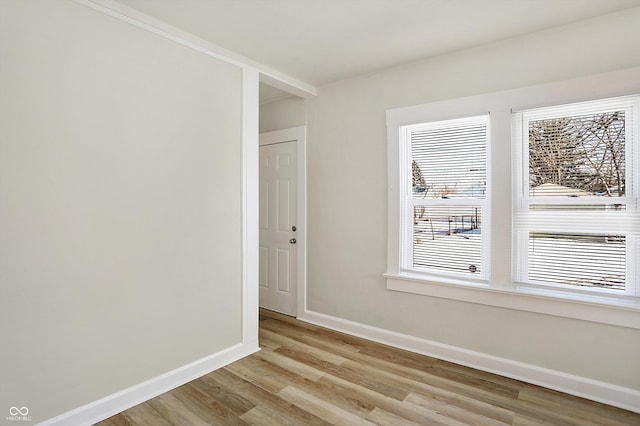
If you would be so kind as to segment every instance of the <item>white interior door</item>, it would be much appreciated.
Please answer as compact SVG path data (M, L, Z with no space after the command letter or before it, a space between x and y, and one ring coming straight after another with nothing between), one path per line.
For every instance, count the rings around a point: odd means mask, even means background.
M296 316L297 290L297 222L297 141L260 145L259 172L259 241L259 299L261 307L290 315Z

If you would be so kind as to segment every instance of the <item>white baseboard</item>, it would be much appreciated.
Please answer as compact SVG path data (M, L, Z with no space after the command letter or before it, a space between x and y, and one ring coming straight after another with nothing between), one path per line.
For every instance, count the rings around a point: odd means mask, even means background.
M640 414L640 391L558 371L440 343L379 328L335 317L312 311L307 310L300 313L297 319L324 327L384 344L462 365L548 388L636 412Z
M91 425L184 384L251 354L259 351L258 342L249 343L236 345L138 384L60 415L40 423L40 425L65 426Z

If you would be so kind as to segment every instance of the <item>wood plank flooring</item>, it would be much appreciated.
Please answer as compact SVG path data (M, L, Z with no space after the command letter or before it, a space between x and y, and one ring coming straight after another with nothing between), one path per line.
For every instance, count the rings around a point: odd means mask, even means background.
M640 425L640 415L503 377L386 346L312 325L270 311L260 310L260 341L261 351L103 421L100 426L135 425L350 425L510 425L518 426L541 425Z

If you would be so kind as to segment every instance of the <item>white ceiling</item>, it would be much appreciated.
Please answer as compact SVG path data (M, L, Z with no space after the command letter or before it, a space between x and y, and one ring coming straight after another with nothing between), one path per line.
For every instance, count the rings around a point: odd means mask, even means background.
M578 21L640 5L640 0L117 0L122 4L133 8L304 82L317 86L387 67L533 32Z

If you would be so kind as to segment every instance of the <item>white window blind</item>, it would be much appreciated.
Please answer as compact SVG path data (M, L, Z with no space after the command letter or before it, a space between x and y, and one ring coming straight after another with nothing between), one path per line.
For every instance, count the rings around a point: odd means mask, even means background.
M458 275L481 279L487 276L487 266L486 255L488 215L487 202L487 160L488 116L466 118L427 123L401 127L401 151L403 167L401 171L402 220L401 263L403 271L438 273L448 275Z
M640 225L638 209L638 100L636 96L610 99L513 112L513 133L515 160L514 275L517 282L637 296L638 240Z

